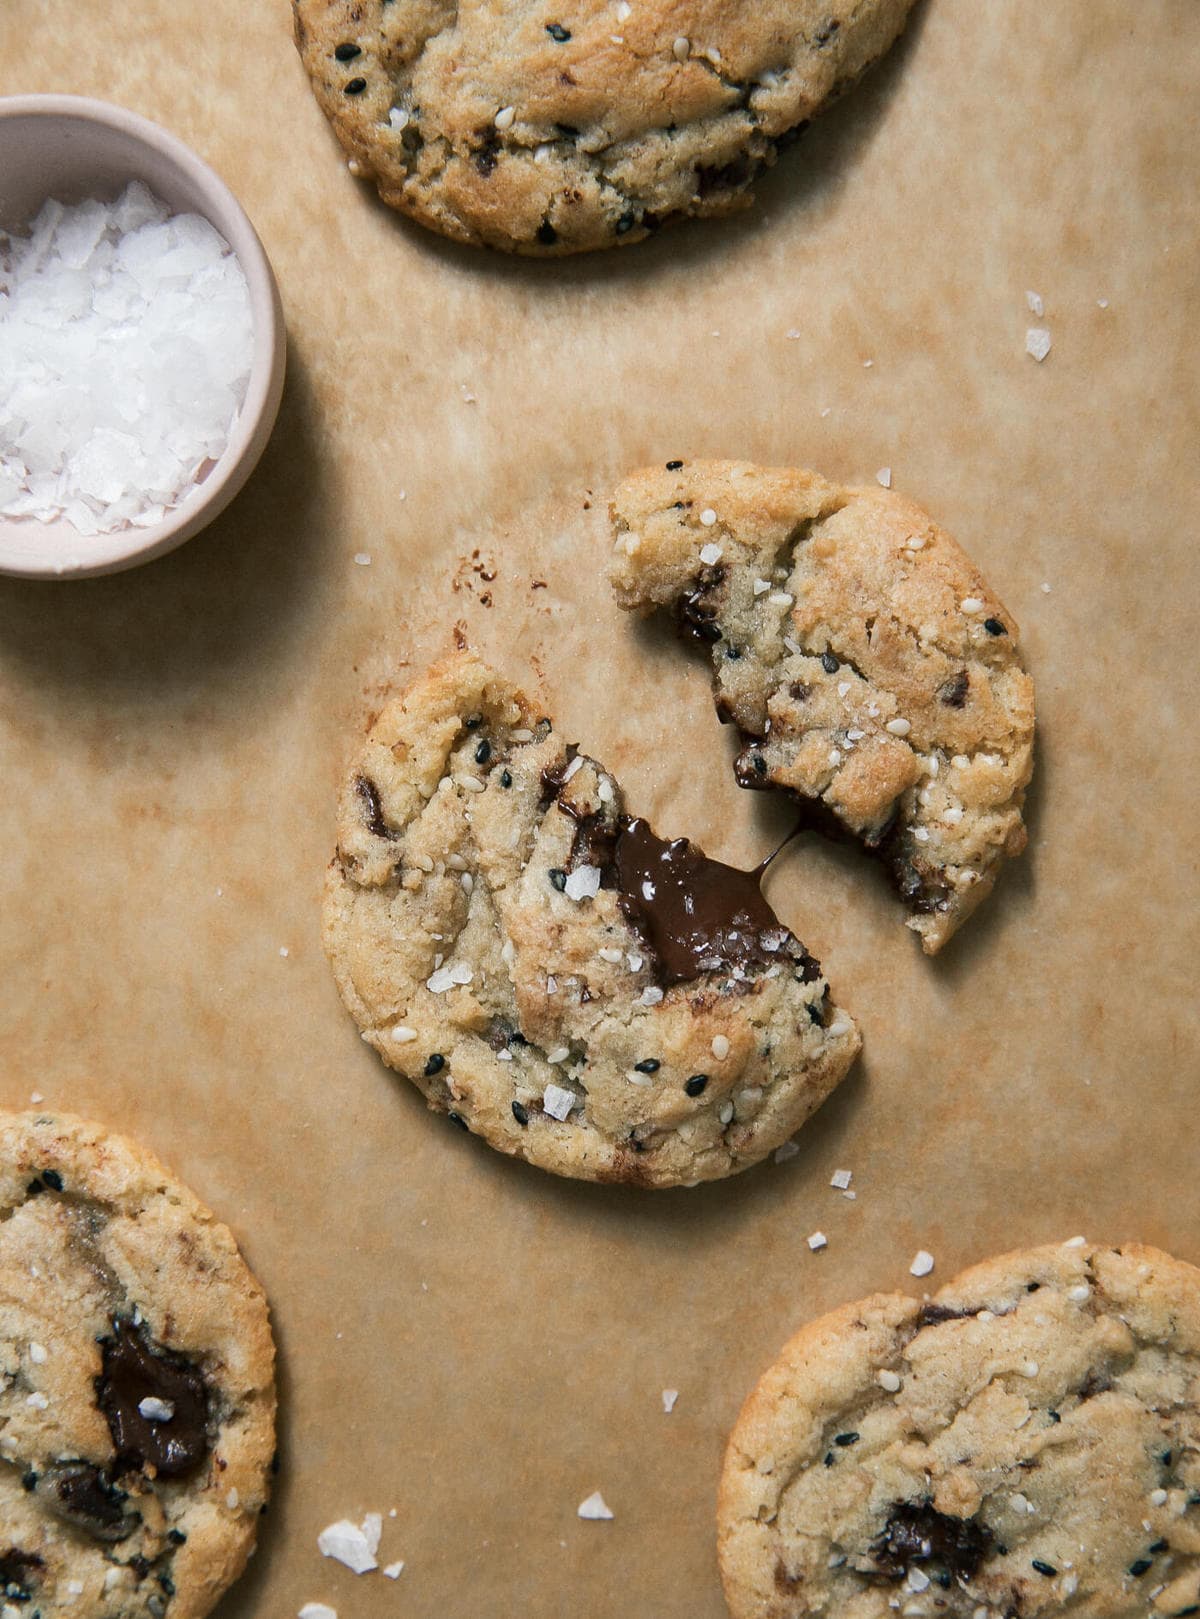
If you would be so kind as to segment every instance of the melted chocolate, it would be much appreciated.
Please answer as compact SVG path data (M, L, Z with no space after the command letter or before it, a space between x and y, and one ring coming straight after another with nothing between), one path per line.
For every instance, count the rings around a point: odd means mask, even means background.
M31 1597L30 1586L44 1567L44 1560L36 1554L12 1547L0 1554L0 1586L9 1600L17 1603L29 1601Z
M367 829L372 835L390 841L396 839L399 835L384 819L381 800L377 785L368 778L359 775L355 780L355 790L362 801L364 806Z
M951 1321L966 1319L972 1312L960 1310L934 1303L928 1303L923 1306L917 1317L917 1327L921 1329Z
M657 960L657 978L664 987L698 978L706 972L750 966L766 966L790 959L782 947L790 938L761 893L761 869L748 872L708 858L684 837L668 843L658 838L643 819L621 817L613 859L621 906L627 917L641 931ZM810 964L816 978L817 966L804 952L806 978ZM777 948L767 948L768 937Z
M63 1463L48 1470L45 1479L48 1509L57 1517L103 1542L114 1543L127 1539L140 1522L138 1514L125 1509L126 1495L115 1488L99 1469L85 1461Z
M722 633L716 621L718 609L710 601L710 592L725 579L725 568L720 566L711 566L703 569L696 583L677 600L676 611L677 628L681 637L703 646L722 640Z
M939 1512L929 1500L917 1502L899 1502L891 1508L886 1526L871 1548L871 1555L882 1573L890 1578L901 1579L912 1563L937 1563L951 1576L968 1581L975 1575L995 1540L992 1532L976 1518L960 1519Z
M113 1321L113 1337L102 1341L102 1374L96 1381L98 1404L106 1418L120 1460L139 1466L153 1466L160 1477L182 1477L197 1469L207 1453L208 1388L200 1369L185 1357L154 1344L144 1326L136 1328L127 1318ZM139 1404L149 1396L172 1404L173 1416L167 1421L149 1420L140 1413Z

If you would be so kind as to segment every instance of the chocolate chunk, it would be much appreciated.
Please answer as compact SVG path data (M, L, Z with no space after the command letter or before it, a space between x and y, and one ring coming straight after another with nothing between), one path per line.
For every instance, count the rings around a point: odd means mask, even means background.
M990 635L995 636L1003 635L1007 633L1005 625L999 620L993 617L989 617L984 620L984 628Z
M951 1321L965 1319L973 1313L934 1303L926 1303L917 1316L917 1327L921 1329Z
M553 224L544 219L537 229L536 236L538 243L544 246L554 245L558 240L558 233Z
M554 765L545 767L541 773L541 799L543 806L553 802L558 796L564 784L567 770L578 753L578 745L568 743L563 760Z
M511 1104L511 1110L514 1118L519 1125L523 1127L528 1125L529 1121L529 1113L525 1106L518 1100L514 1099Z
M345 42L340 44L335 48L334 55L339 62L345 62L356 59L361 53L361 48L352 42Z
M0 1584L9 1600L16 1603L30 1601L32 1593L30 1588L45 1565L43 1559L37 1554L26 1552L14 1546L0 1554Z
M120 1461L135 1466L152 1466L161 1477L182 1477L194 1471L208 1454L208 1387L200 1369L183 1355L153 1343L144 1324L136 1328L129 1319L113 1320L113 1336L102 1341L102 1375L96 1379L97 1403L105 1416ZM171 1404L174 1414L164 1422L143 1417L138 1405L149 1397Z
M127 1497L93 1464L81 1460L57 1464L46 1472L42 1485L49 1510L58 1518L102 1542L115 1543L126 1539L140 1523L140 1517L136 1511L126 1509Z
M969 676L966 670L962 669L938 688L938 697L944 705L959 709L964 707L969 688Z
M367 830L374 836L391 841L396 839L399 835L384 819L381 800L378 788L374 782L362 775L355 778L355 790L364 805Z
M615 850L615 866L621 909L643 935L655 959L657 981L664 987L696 979L706 972L796 960L795 945L762 895L758 872L747 872L708 858L683 838L668 843L658 838L643 819L621 816ZM804 964L812 962L799 946ZM785 953L783 946L791 941L793 948Z
M956 1578L969 1581L975 1574L994 1543L993 1533L977 1518L960 1519L939 1512L928 1499L916 1502L899 1502L891 1507L885 1529L872 1545L870 1554L883 1574L894 1579L902 1578L911 1564L934 1562Z
M702 645L714 643L721 639L722 633L716 622L717 609L709 600L710 593L725 577L725 567L713 566L704 569L697 583L680 597L676 610L677 627L682 637Z

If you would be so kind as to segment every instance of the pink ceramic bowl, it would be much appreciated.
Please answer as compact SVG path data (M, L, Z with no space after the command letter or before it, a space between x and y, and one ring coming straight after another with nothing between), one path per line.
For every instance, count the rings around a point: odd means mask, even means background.
M196 212L207 218L233 248L248 281L254 325L254 356L245 401L220 462L157 524L93 536L80 535L69 523L0 517L0 573L42 578L75 578L120 571L171 551L212 521L238 493L264 451L278 413L285 370L285 337L279 293L271 267L256 232L233 194L211 169L175 137L143 117L102 101L70 96L35 95L0 99L0 229L13 231L29 223L48 196L70 204L91 197L112 201L131 180L141 180L175 212Z

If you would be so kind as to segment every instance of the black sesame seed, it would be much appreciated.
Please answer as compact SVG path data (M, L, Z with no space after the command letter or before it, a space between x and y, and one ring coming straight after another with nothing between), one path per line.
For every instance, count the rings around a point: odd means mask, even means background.
M832 1451L826 1454L824 1458L824 1463L825 1467L833 1467L835 1459Z
M349 95L357 95L362 93L367 87L367 82L365 78L361 77L355 77L348 81L344 88L344 94Z
M21 1482L25 1491L30 1492L36 1488L38 1481L38 1474L32 1469L28 1469L22 1476Z
M950 1574L947 1571L943 1570L932 1575L933 1581L940 1587L945 1590L949 1590L952 1583Z
M820 1005L815 1003L808 1003L807 1009L810 1021L814 1025L818 1027L824 1026L822 1009Z
M560 868L551 868L548 872L548 877L553 888L560 892L565 891L566 881L566 873Z
M1041 1283L1034 1281L1027 1284L1027 1293L1033 1293L1040 1290Z
M660 1060L652 1058L648 1058L639 1061L634 1065L635 1071L648 1074L652 1074L658 1071L661 1065Z
M859 1432L848 1432L835 1436L834 1442L837 1446L844 1447L851 1446L859 1441L860 1437Z
M63 1189L63 1182L60 1173L52 1169L42 1170L42 1179L46 1185L55 1191L61 1192Z
M1055 1567L1048 1563L1036 1558L1031 1560L1034 1570L1045 1577L1055 1577L1058 1571Z
M1129 1566L1128 1573L1134 1577L1141 1577L1152 1567L1152 1560L1148 1558L1139 1558Z
M466 729L471 730L477 729L482 722L482 714L476 714L469 717L463 722Z
M1169 1549L1169 1542L1165 1539L1160 1539L1154 1543L1148 1548L1149 1553L1157 1555Z
M821 655L821 663L823 668L826 673L831 674L836 673L840 667L839 659L832 653L827 651Z
M635 214L631 211L626 211L617 220L614 227L615 233L619 236L626 234L633 229L637 222Z
M984 620L984 627L987 632L994 636L1003 635L1007 633L1006 628L1002 622L992 616Z
M693 1075L686 1081L684 1087L686 1094L693 1097L699 1096L707 1086L709 1075L700 1073Z
M681 460L672 460L665 463L666 470L675 471L682 469L684 462Z
M1200 1505L1200 1492L1192 1491L1189 1495L1187 1501L1187 1506L1193 1506Z
M1061 1422L1061 1416L1059 1412L1055 1410L1049 1410L1047 1414L1052 1422L1057 1424Z
M440 1053L432 1053L428 1059L424 1069L424 1077L432 1077L438 1074L445 1066L445 1056Z
M187 1539L186 1533L177 1529L169 1529L166 1537L169 1542L174 1545L180 1545L186 1543Z
M1006 1545L998 1544L996 1549L999 1556L1008 1556L1009 1549Z
M511 787L513 779L510 770L504 769L501 774L500 779L502 787L507 789Z
M763 775L767 774L767 763L762 755L757 754L752 756L751 764L756 774Z
M171 1579L167 1574L163 1573L158 1575L158 1582L164 1592L169 1596L175 1595L175 1585Z
M555 42L560 43L567 42L571 37L571 32L562 25L558 23L551 23L546 26L546 31Z
M492 747L489 741L485 739L480 741L475 750L474 755L474 759L477 764L483 765L487 763L491 757L492 751Z
M1161 1454L1160 1461L1165 1468L1171 1465L1173 1453L1170 1449Z
M517 1123L523 1127L529 1124L529 1113L519 1100L513 1100L511 1106L512 1113Z
M447 1116L450 1121L463 1130L469 1133L469 1126L463 1117L455 1111L449 1111Z
M347 62L353 60L361 54L361 48L352 42L340 43L335 49L334 56L339 62Z
M554 245L558 240L558 233L554 226L548 221L543 221L539 226L535 236L539 243L546 246Z
M36 1196L44 1192L45 1187L42 1181L35 1177L26 1187L26 1194L29 1196Z

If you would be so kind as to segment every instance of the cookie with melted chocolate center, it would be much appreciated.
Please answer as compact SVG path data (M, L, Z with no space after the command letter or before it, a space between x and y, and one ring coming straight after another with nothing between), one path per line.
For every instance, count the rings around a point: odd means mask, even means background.
M749 1397L728 1442L718 1504L719 1556L727 1601L734 1619L814 1619L818 1616L888 1619L897 1612L960 1619L1086 1615L1091 1619L1183 1616L1200 1608L1200 1271L1148 1246L1098 1247L1078 1240L998 1257L960 1274L925 1304L904 1295L876 1295L834 1311L796 1333Z
M7 1602L23 1614L59 1619L201 1619L240 1572L251 1552L267 1497L274 1438L273 1346L265 1300L226 1227L141 1146L74 1117L34 1112L0 1115L0 1367L0 1574Z
M1034 689L1019 652L1017 625L960 547L911 502L887 489L846 489L809 472L729 462L680 463L636 473L618 488L612 506L615 535L612 581L620 606L640 614L666 609L685 639L709 653L719 716L737 727L743 743L734 768L741 786L789 792L811 828L860 842L885 862L927 954L935 953L989 893L1004 862L1025 849L1024 797L1033 770Z
M383 710L348 772L339 803L337 852L328 872L324 915L325 944L343 1000L378 1054L421 1089L431 1106L500 1150L562 1175L656 1186L689 1184L730 1174L763 1158L797 1129L844 1076L860 1046L854 1023L833 1004L819 965L774 914L760 891L758 876L710 859L683 838L667 842L625 808L620 786L601 765L570 747L523 695L468 653L436 666Z

